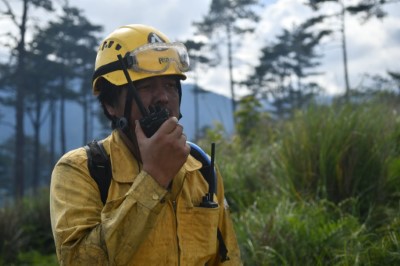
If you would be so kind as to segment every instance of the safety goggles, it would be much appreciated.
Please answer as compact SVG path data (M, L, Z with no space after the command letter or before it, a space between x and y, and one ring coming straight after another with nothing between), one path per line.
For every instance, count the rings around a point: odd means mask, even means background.
M157 74L165 72L169 68L171 64L175 64L176 67L182 72L188 71L190 66L188 53L184 44L177 42L172 43L153 43L147 44L137 48L131 52L127 53L125 57L128 68L140 73L152 73Z

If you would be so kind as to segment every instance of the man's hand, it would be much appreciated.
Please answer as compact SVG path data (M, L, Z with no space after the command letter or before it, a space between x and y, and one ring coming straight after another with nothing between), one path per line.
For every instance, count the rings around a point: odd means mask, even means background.
M185 162L190 152L190 147L186 142L186 136L183 132L183 127L178 123L178 119L175 117L171 117L164 122L156 133L150 138L146 137L140 125L139 121L135 121L136 124L135 131L140 151L143 164L143 170L150 174L159 184L165 188L167 188L169 184Z

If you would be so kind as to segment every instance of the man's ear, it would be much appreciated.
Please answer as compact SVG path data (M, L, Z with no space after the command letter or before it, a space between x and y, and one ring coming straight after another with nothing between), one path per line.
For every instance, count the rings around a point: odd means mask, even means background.
M116 117L117 115L117 109L113 106L106 104L105 103L105 107L108 113L112 116Z

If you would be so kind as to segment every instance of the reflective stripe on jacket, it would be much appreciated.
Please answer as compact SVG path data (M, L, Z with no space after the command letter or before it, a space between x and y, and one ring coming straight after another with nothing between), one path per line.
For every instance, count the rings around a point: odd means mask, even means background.
M222 178L218 172L217 201L220 207L213 209L198 207L209 186L199 171L202 164L190 156L173 180L171 189L167 190L162 187L141 168L116 131L111 134L102 144L110 156L113 174L107 201L103 209L97 184L90 175L87 166L87 158L85 148L80 148L69 152L62 157L56 165L52 174L50 196L51 221L58 259L61 265L230 265L241 265L238 245L229 212L224 206L224 194ZM217 230L219 226L227 247L230 260L221 264L218 252Z

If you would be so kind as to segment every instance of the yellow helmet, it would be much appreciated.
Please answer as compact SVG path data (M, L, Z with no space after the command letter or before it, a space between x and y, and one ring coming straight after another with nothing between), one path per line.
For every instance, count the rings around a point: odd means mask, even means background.
M119 86L127 83L127 80L122 70L121 64L118 60L118 55L122 56L130 77L132 81L136 81L150 77L162 75L178 75L183 81L187 77L182 73L189 70L189 59L187 51L184 45L178 42L170 42L168 37L155 28L149 26L137 24L131 24L119 28L106 37L99 47L95 63L95 69L92 81L93 95L99 94L99 90L96 85L100 77L104 78L112 84Z

